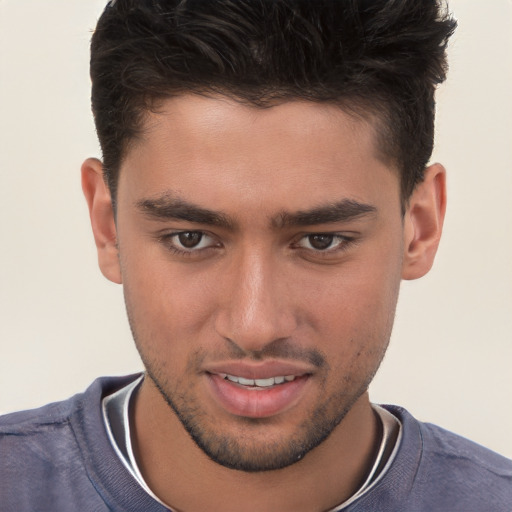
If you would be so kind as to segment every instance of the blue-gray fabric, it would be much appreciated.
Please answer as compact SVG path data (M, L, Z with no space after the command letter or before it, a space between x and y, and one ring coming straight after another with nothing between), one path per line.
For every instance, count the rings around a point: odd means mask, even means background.
M151 498L137 483L120 461L109 442L102 419L101 400L138 376L97 379L85 392L62 402L50 404L38 409L10 414L0 418L0 511L5 512L98 512L102 511L137 512L161 512L168 510ZM371 490L346 508L346 512L512 512L512 461L434 425L418 422L404 409L394 406L385 407L402 421L403 436L397 456L383 479Z

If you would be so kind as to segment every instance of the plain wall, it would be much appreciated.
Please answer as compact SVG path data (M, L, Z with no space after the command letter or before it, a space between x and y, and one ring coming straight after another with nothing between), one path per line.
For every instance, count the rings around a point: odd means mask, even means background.
M91 32L105 2L94 0L0 0L0 412L42 405L82 390L98 375L127 373L141 369L126 321L121 288L106 281L99 272L85 203L81 195L79 170L83 158L99 155L89 104L88 48ZM442 162L448 169L449 203L444 236L433 271L423 279L403 284L391 346L370 393L375 401L402 404L421 420L434 422L512 457L512 169L512 96L509 89L512 82L512 2L508 0L452 0L451 7L460 24L451 44L449 81L439 89L436 148L433 160Z

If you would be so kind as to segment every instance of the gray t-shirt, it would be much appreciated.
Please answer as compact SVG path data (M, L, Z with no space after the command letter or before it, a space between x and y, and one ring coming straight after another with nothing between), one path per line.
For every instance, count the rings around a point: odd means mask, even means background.
M65 401L51 404L38 409L10 414L0 418L0 511L5 512L76 512L80 511L161 512L169 510L149 495L123 464L110 442L103 419L101 400L140 376L134 376L97 379L86 391ZM362 495L345 508L343 512L512 512L512 461L465 439L431 424L421 423L400 407L385 406L402 424L402 437L394 459L384 476L366 493Z

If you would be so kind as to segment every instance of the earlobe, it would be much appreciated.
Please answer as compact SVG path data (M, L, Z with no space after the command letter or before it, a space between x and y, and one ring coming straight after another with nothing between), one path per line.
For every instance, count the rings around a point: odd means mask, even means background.
M426 274L432 267L439 243L442 231L446 207L446 172L443 166L439 164L435 164L425 169L425 179L417 185L410 198L404 218L404 254L402 272L402 278L409 280L416 279Z
M82 187L89 209L91 223L98 254L98 261L100 269L104 276L111 281L120 284L122 280L118 255L117 236L114 214L110 192L103 178L103 171L102 164L98 159L90 158L84 162L81 169L82 179Z

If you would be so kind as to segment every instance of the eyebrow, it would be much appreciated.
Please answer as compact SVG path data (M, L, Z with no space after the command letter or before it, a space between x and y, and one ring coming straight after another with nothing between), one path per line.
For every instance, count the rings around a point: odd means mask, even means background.
M295 213L281 212L273 221L274 226L278 228L289 227L296 227L323 224L342 222L346 222L368 216L373 216L377 211L376 207L350 199L345 199L338 202L318 207L305 211L299 211Z
M181 220L199 224L211 225L231 230L236 229L236 222L223 213L217 212L198 206L172 194L165 194L157 198L142 199L136 203L137 208L150 218L158 220ZM313 208L309 210L299 211L292 213L284 211L271 218L271 225L277 229L343 222L357 219L375 214L377 210L374 206L349 199L345 199L338 202Z
M155 199L144 199L136 203L137 207L148 217L159 220L181 220L199 224L203 224L221 227L228 229L234 229L234 223L226 215L197 206L171 194L167 194Z

